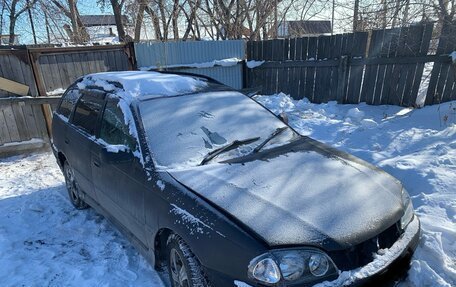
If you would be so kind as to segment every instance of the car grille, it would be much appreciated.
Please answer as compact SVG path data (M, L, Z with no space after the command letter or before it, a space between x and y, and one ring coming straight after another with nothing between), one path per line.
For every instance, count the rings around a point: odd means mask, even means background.
M374 260L373 255L380 249L389 248L397 241L402 233L400 227L399 222L393 225L378 235L347 250L336 251L330 252L330 255L337 266L339 270L343 271L357 268L365 265Z

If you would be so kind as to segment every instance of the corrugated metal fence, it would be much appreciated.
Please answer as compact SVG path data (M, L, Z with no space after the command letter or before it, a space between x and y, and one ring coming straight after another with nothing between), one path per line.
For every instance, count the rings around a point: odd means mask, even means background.
M243 66L242 62L245 58L245 42L242 40L234 40L232 41L199 41L177 42L145 42L135 43L135 52L138 67L143 69L147 68L154 69L169 70L199 74L211 77L229 86L239 89L243 88ZM204 66L216 60L232 59L230 58L236 58L240 60L239 64L226 66L216 65L212 67L203 67L195 68L191 66Z

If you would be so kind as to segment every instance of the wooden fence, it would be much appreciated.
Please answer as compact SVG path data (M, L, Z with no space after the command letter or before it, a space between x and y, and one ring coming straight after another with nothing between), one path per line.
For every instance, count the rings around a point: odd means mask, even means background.
M456 99L455 74L455 66L451 64L448 53L456 49L455 40L456 34L454 29L445 28L448 36L440 41L435 55L428 55L433 31L432 24L393 29L375 30L370 33L364 32L327 36L247 42L247 60L266 61L260 66L247 71L247 87L261 87L263 95L281 92L290 94L295 99L307 98L316 103L331 101L354 104L364 102L375 105L386 104L409 106L415 106L425 63L434 61L426 104L431 104Z
M59 94L78 78L86 74L98 72L128 70L136 69L134 51L131 45L113 45L111 46L75 47L67 48L31 48L23 46L17 47L0 48L0 79L6 82L28 87L28 92L20 95L34 98L47 96L51 94ZM0 86L0 146L13 142L21 142L36 138L48 141L52 116L52 105L42 101L33 101L33 103L26 99L15 100L19 95L11 88Z

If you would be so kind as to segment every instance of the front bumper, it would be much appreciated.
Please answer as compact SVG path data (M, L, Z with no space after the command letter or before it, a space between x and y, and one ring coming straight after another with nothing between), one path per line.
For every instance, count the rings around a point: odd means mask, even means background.
M420 223L418 218L414 216L413 220L410 222L405 231L393 245L388 249L379 251L375 256L375 259L369 263L359 268L348 271L344 271L339 274L338 278L332 281L326 281L312 286L315 287L355 286L364 285L387 272L396 263L401 261L412 254L416 248L418 244L420 233ZM211 270L205 269L206 272L214 286L236 286L240 287L263 286L259 284L251 282L249 279L233 278L224 274ZM298 285L289 285L294 286L298 287Z
M375 259L371 262L364 266L353 270L341 272L338 278L332 281L327 281L314 285L314 287L343 286L359 286L365 284L369 281L387 272L392 265L410 255L414 252L418 244L420 235L420 223L418 217L415 215L412 221L410 222L405 231L401 236L389 249L378 252L375 256Z

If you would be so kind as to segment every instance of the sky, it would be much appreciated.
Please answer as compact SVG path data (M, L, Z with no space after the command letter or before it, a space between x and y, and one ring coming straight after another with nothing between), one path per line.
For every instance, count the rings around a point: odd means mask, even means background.
M78 8L81 15L108 14L112 14L112 9L108 0L104 9L102 9L97 4L97 0L78 0ZM24 13L17 22L16 29L16 34L20 35L19 40L21 44L33 44L33 40L32 31L28 15ZM41 17L39 11L34 10L32 12L38 43L44 43L47 41L45 25L43 17ZM323 10L319 11L318 14L311 18L315 20L331 20L331 0L329 0L328 3ZM7 25L4 25L4 29L3 34L7 34ZM336 32L346 32L337 28L337 21L336 23ZM288 20L294 20L292 15L288 15Z

